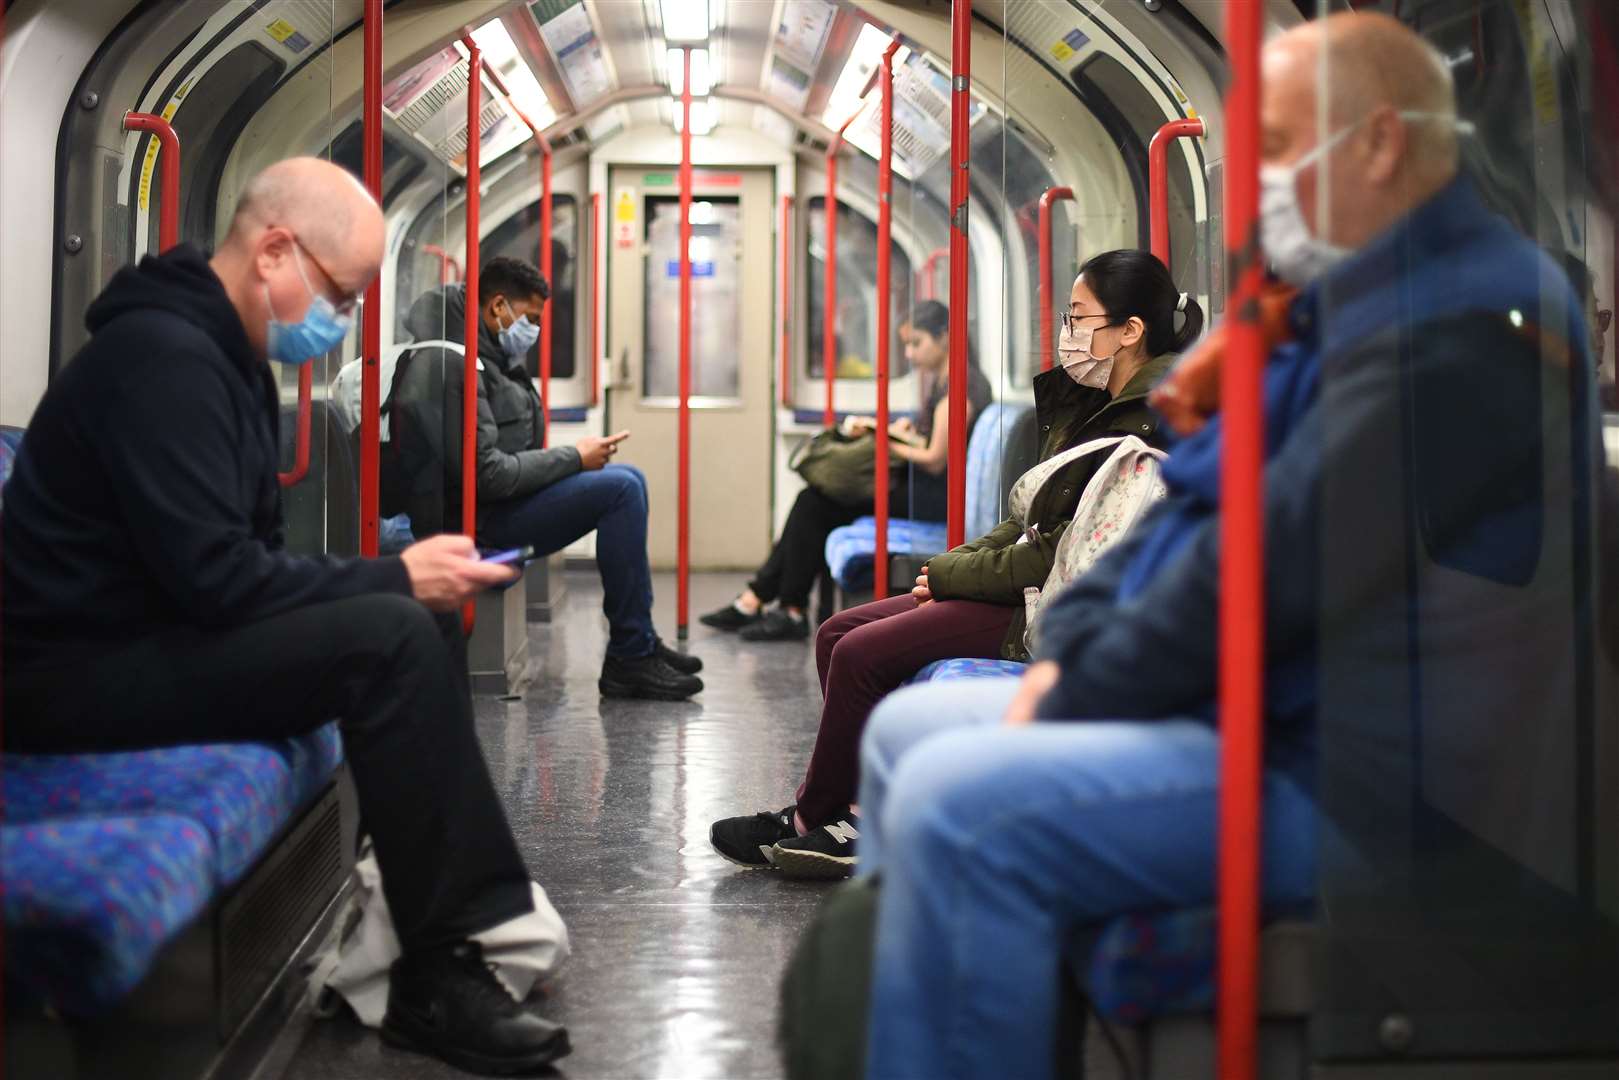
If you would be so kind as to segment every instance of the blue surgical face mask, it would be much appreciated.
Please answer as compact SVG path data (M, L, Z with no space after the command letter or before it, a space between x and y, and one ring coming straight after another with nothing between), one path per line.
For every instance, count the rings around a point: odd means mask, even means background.
M512 324L499 328L498 335L500 344L507 357L513 360L522 359L538 341L540 334L540 327L531 321L524 315L516 319Z
M275 318L267 284L265 290L266 304L271 316L267 326L267 353L272 360L293 365L301 365L327 353L344 341L352 325L353 315L340 314L331 302L312 288L304 271L295 240L293 251L298 274L311 298L311 303L303 319L296 323L286 323Z

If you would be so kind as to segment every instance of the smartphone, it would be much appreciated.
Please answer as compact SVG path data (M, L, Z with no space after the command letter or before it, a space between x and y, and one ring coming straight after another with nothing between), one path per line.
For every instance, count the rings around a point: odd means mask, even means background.
M540 557L533 545L483 554L480 558L483 562L520 567Z

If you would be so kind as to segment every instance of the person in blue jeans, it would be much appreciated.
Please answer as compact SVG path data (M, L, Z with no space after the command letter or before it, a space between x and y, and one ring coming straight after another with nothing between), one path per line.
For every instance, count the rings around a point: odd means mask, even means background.
M1441 596L1447 579L1424 566L1408 581L1414 544L1442 559L1485 565L1505 581L1533 577L1542 543L1523 523L1544 521L1541 401L1588 402L1589 363L1579 305L1551 261L1489 209L1457 166L1459 133L1450 78L1441 57L1394 19L1361 13L1313 22L1274 39L1263 52L1261 241L1275 272L1300 290L1287 315L1292 338L1273 349L1265 370L1266 738L1263 779L1262 900L1269 909L1311 902L1327 826L1315 803L1318 640L1361 661L1356 687L1408 688L1412 637L1433 657L1477 664L1478 637L1455 611L1420 611L1410 596ZM867 1080L1001 1076L1035 1080L1052 1075L1063 946L1073 935L1124 913L1206 906L1214 900L1219 736L1216 727L1220 417L1176 444L1163 471L1170 495L1041 614L1039 651L1024 678L920 685L894 694L876 709L862 742L860 873L880 876L867 1067ZM1329 126L1317 131L1317 69L1331 49ZM1532 322L1567 344L1543 355L1537 336L1513 331ZM1331 212L1315 221L1315 185L1330 177ZM1409 790L1387 786L1394 813L1407 812ZM1558 377L1574 392L1542 396L1542 381ZM1595 433L1594 420L1574 410L1568 420ZM1357 524L1327 533L1324 521Z
M611 463L628 431L605 437L588 436L571 445L545 448L544 411L526 363L540 335L539 319L551 289L537 269L522 260L496 256L480 268L476 463L478 539L484 546L506 548L532 546L544 554L557 551L594 531L610 636L598 685L603 696L681 701L703 690L700 659L667 647L655 631L651 613L653 593L646 543L649 499L645 474L632 466ZM395 456L391 489L398 491L417 535L460 527L463 367L460 347L465 335L466 287L460 283L431 290L412 305L406 326L421 346L400 357L388 405Z

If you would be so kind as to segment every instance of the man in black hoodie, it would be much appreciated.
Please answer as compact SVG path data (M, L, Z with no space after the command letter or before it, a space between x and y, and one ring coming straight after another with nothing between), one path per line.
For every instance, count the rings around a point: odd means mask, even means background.
M588 436L571 445L545 448L545 421L539 395L524 363L537 338L549 284L531 263L498 256L483 264L478 275L477 426L474 464L478 537L493 547L533 546L544 553L556 552L593 531L610 635L598 685L603 696L681 701L703 690L700 659L670 648L657 636L652 619L653 591L647 549L648 494L645 476L635 467L610 463L627 431L605 438ZM387 486L400 488L416 536L460 527L462 498L463 355L466 321L466 285L456 283L429 291L413 303L405 325L422 346L400 357L388 405L391 440L399 476Z
M47 388L19 453L2 515L4 708L8 751L85 752L292 736L338 717L366 826L373 838L403 955L393 968L385 1038L471 1067L536 1067L568 1051L564 1029L517 1007L486 968L473 935L533 910L529 877L491 783L474 730L462 639L449 614L482 588L512 580L512 570L479 562L468 538L441 535L384 560L299 556L286 553L277 467L279 401L267 362L305 363L342 342L361 292L381 265L384 226L378 207L348 173L316 158L276 164L248 184L224 244L211 261L188 245L120 271L86 315L92 338Z

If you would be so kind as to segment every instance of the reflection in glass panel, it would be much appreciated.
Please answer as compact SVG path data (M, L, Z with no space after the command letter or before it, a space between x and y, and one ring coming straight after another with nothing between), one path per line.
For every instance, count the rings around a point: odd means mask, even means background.
M728 400L738 398L740 373L735 329L739 322L741 204L733 198L703 198L692 203L690 252L693 310L703 314L692 325L692 392L693 397ZM678 399L680 389L679 322L680 315L679 202L675 197L648 198L648 252L645 263L647 307L646 315L643 396L649 399Z
M837 379L873 379L876 365L875 311L877 223L842 202L838 203L838 258ZM808 275L807 373L812 377L820 377L824 366L825 230L825 196L813 196L807 202L809 238ZM891 313L909 310L912 279L912 263L899 241L900 231L896 227L891 245ZM891 377L898 380L910 371L908 363L903 357L904 342L897 337L898 318L889 319L897 335L891 347Z

